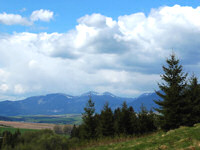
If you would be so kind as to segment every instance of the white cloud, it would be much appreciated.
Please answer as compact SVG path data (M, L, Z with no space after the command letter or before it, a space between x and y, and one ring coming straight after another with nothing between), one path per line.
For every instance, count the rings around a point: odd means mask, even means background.
M78 23L81 24L83 24L89 27L103 28L108 26L109 27L114 27L112 26L116 25L116 21L113 21L112 18L104 16L103 15L94 13L95 14L89 15L85 15L85 16L78 19Z
M24 25L28 26L32 24L29 20L28 22L28 19L21 16L22 15L14 14L8 14L4 12L5 13L1 13L0 16L0 22L1 24L12 25L18 24L19 25Z
M100 92L109 91L117 95L134 96L146 91L152 91L157 88L157 83L160 79L159 75L162 70L161 65L163 65L166 58L173 49L178 56L182 59L186 70L191 70L200 76L199 60L200 54L200 24L198 20L200 17L200 7L195 8L189 7L183 7L176 5L172 7L162 7L158 9L153 9L148 16L142 13L120 16L115 20L109 17L98 14L87 15L80 18L76 27L66 33L26 33L15 33L11 35L1 35L0 38L0 76L2 79L0 85L5 84L9 87L4 93L8 96L12 94L21 95L33 95L54 92L63 92L76 95L89 90L96 90Z
M53 18L53 14L54 14L52 11L40 9L40 10L33 11L30 17L30 18L32 21L36 21L40 20L43 21L48 22Z
M0 22L1 24L10 25L18 25L29 26L33 25L35 21L40 21L49 22L52 18L53 20L53 14L55 14L51 11L49 10L45 10L41 9L39 10L33 11L30 17L31 18L22 17L21 15L17 14L8 14L4 12L5 13L0 13ZM24 8L20 11L26 11L26 9Z

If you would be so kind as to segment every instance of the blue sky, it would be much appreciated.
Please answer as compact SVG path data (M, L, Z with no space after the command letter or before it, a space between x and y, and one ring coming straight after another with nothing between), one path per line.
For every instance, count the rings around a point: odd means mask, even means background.
M172 6L176 4L183 6L189 6L196 7L200 4L199 0L162 0L158 1L154 0L115 0L103 0L99 1L89 0L75 0L71 1L65 0L57 0L55 3L55 0L44 0L40 1L36 0L35 1L27 0L0 0L0 13L5 12L9 13L20 14L23 16L27 17L35 10L43 9L50 10L54 12L54 18L52 22L48 23L39 22L34 25L34 27L24 27L16 25L11 27L0 25L1 32L11 33L15 31L18 32L30 31L31 32L49 32L47 33L56 32L66 32L66 31L74 28L77 23L77 19L87 14L98 13L106 16L111 17L116 20L120 16L132 14L132 13L143 12L147 15L151 10L153 8L157 8L163 6ZM40 27L44 27L41 30Z
M165 60L173 50L184 66L184 70L190 74L195 73L199 78L200 74L200 21L200 11L199 0L188 1L184 0L162 0L158 1L154 0L124 0L112 1L76 0L72 1L60 0L44 0L40 1L20 0L0 0L0 96L0 100L11 99L17 99L28 96L59 92L74 95L79 95L90 90L102 93L106 91L110 92L119 96L134 97L146 92L151 92L158 89L157 82L160 82L160 75L162 72L162 65L165 64Z

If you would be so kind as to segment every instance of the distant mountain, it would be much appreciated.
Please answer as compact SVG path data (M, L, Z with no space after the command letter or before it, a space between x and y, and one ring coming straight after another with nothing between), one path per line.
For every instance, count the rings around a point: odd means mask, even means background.
M128 106L133 106L136 111L138 110L142 103L149 109L151 106L156 107L153 101L153 99L158 99L158 96L154 93L143 94L137 98L124 98L116 96L109 92L99 93L92 91L91 91L78 96L73 96L61 93L50 94L42 96L37 96L29 97L23 100L15 101L4 101L0 102L0 116L6 116L27 115L40 115L38 114L47 115L53 115L75 113L82 113L84 112L84 108L90 96L95 103L95 106L96 112L100 112L106 102L108 102L110 107L114 109L120 106L124 102L122 101L127 101Z
M134 111L139 111L142 104L149 110L152 108L156 108L158 107L154 102L154 100L158 100L159 98L159 96L155 93L145 93L140 96L135 99L137 100L128 103L129 106L134 106L132 107L136 110Z

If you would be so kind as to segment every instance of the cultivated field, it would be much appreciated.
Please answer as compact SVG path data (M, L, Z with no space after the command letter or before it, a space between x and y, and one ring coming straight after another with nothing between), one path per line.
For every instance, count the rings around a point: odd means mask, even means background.
M7 120L4 119L6 118L5 117L1 119L0 117L0 120L6 121L12 121L21 122L38 123L45 123L50 124L48 123L55 124L69 124L73 125L74 124L78 125L81 124L82 120L82 115L80 114L66 114L62 115L35 115L19 116L12 116L6 117Z
M1 126L6 126L16 128L31 129L53 129L55 125L54 124L40 123L29 123L21 122L5 121L0 121L0 126L3 125ZM62 126L64 125L59 125Z

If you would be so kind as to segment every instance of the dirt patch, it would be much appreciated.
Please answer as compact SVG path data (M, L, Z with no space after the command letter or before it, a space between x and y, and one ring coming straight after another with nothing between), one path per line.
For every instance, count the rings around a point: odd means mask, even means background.
M163 150L169 148L165 145L161 145L159 148L159 149Z

